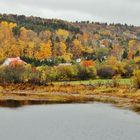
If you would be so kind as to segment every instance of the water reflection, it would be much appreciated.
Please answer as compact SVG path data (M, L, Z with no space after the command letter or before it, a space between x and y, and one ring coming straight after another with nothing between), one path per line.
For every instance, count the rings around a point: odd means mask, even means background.
M17 108L28 105L39 105L54 104L66 104L71 103L75 104L75 102L73 101L49 101L43 100L45 101L41 100L12 100L14 99L10 100L11 99L7 100L1 100L0 103L0 107L16 108ZM79 101L79 103L88 103L85 101Z

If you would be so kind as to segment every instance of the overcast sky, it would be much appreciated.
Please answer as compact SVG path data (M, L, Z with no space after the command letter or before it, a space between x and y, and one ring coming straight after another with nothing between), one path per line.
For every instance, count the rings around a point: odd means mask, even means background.
M138 25L140 26L140 0L0 0L0 13L7 13L22 14L30 16L31 15L38 16L46 18L57 18L72 21L80 20L78 21L84 20L97 21L101 22L116 23L124 23Z

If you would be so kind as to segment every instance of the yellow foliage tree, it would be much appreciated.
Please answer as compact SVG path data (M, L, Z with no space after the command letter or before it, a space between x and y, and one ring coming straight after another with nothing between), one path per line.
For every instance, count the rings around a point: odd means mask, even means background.
M0 62L4 60L5 58L4 52L2 48L0 48Z
M41 43L40 48L40 50L36 53L35 57L37 58L35 59L44 60L50 58L52 54L51 47L52 43L51 45L51 41L47 41L49 42L47 44L43 43Z
M8 57L19 57L20 55L20 51L18 47L17 48L16 44L14 44L9 48L8 55L7 53Z
M59 44L59 50L60 56L67 54L66 53L66 51L67 47L65 43L61 42Z
M75 39L73 42L72 49L72 53L75 58L77 58L81 57L82 53L84 50L84 48L81 43L78 39Z
M56 32L56 34L60 40L60 41L65 42L69 35L69 32L65 30L61 29L58 29Z
M29 40L28 35L28 30L26 28L22 27L20 30L20 39L26 42Z
M136 40L130 40L128 44L129 49L128 56L129 59L133 59L135 54L138 49L137 47L137 43Z
M66 51L67 47L65 43L61 42L57 43L55 43L53 52L54 56L62 56L66 54Z

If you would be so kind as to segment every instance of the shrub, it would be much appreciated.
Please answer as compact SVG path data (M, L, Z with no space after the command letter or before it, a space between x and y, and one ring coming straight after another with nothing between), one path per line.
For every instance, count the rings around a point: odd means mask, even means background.
M62 81L75 80L78 72L77 69L77 67L75 66L59 66L57 67L57 71L58 77L57 75L58 79L58 80Z
M47 82L46 71L46 67L45 66L41 66L39 67L35 67L31 68L33 67L26 69L26 74L25 75L27 76L27 80L29 83L38 84L46 84Z
M126 65L124 67L124 73L122 75L123 77L128 78L132 77L133 73L133 70L132 66Z
M116 71L110 66L101 66L99 69L98 67L97 74L100 78L106 79L109 79L113 77L114 75L115 77Z
M78 77L80 80L84 80L93 79L96 77L96 71L95 67L90 67L78 66Z
M58 79L58 75L57 68L55 67L48 67L46 70L46 74L47 82L57 81Z
M134 75L132 79L133 81L133 86L136 88L140 89L140 70L135 70L134 73Z
M3 83L18 83L23 82L24 73L25 71L25 67L22 65L13 65L15 66L11 66L1 67L0 70L0 82Z

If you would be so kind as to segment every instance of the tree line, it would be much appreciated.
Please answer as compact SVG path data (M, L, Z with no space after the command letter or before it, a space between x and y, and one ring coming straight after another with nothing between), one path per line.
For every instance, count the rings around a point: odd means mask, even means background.
M13 15L0 15L0 63L2 64L6 58L15 57L20 57L29 64L31 69L24 69L28 71L26 75L29 71L38 72L34 75L39 76L38 71L43 73L40 74L46 75L47 69L51 69L55 80L60 79L57 77L61 77L61 80L74 80L78 79L107 78L111 78L114 76L119 75L123 77L131 77L134 71L139 69L140 59L140 41L139 39L140 31L139 27L117 24L118 25L113 24L107 25L109 24L87 23L70 23L59 20L48 20L35 17L29 17ZM73 65L66 68L65 66L60 68L58 65L61 63L70 63ZM8 73L6 69L11 69L12 65L10 68L4 69L2 67L2 73ZM61 73L64 73L64 70L67 78L61 76L57 76ZM57 25L57 28L53 26L52 21ZM81 62L77 63L76 59L81 59ZM37 26L39 25L43 26L38 30ZM28 27L30 22L33 27ZM74 73L74 77L70 78ZM61 25L60 27L59 22ZM50 26L47 25L50 24Z

